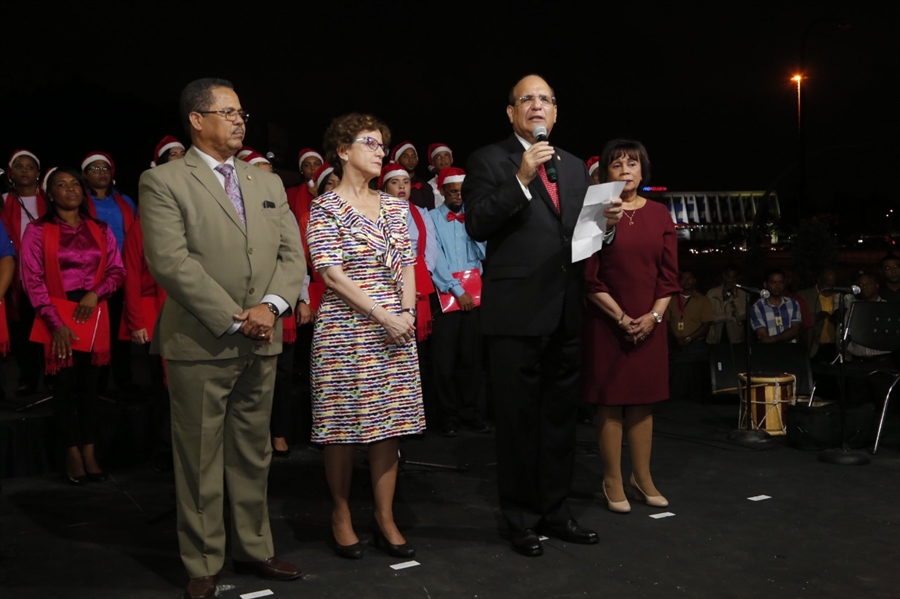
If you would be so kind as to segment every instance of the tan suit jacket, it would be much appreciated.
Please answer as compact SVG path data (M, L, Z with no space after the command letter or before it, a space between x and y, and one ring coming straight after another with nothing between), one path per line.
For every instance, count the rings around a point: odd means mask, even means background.
M222 185L195 149L191 148L183 158L146 171L141 177L139 198L146 257L153 278L167 291L167 298L159 317L157 334L153 338L164 358L172 360L202 360L234 358L252 352L265 355L275 355L281 352L281 327L279 323L274 343L262 346L238 333L230 336L226 333L233 323L233 315L259 304L265 294L277 294L291 306L295 305L306 270L296 222L289 208L280 178L239 160L235 160L235 170L243 195L247 225L245 230Z

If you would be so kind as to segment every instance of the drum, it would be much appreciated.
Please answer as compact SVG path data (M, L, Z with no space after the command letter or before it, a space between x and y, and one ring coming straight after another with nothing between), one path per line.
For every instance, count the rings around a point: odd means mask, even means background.
M796 386L796 377L788 373L771 374L765 373L751 375L752 383L749 406L743 405L746 400L746 393L747 377L746 373L739 373L738 377L741 390L742 407L739 427L744 430L763 430L772 435L786 435L785 409L787 404L793 404L796 400L794 393Z

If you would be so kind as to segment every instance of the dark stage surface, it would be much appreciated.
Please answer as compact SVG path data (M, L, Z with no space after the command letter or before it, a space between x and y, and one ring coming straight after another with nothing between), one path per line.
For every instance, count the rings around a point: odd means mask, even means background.
M493 437L468 433L447 440L432 433L402 443L404 459L466 467L464 472L403 464L395 510L400 529L417 549L416 566L396 571L390 567L401 562L371 547L360 562L335 557L329 547L329 499L319 450L296 447L290 457L275 460L270 475L270 508L277 555L301 565L307 576L295 582L268 582L231 572L229 563L220 579L220 598L237 598L243 594L270 588L276 597L319 598L500 598L513 597L716 598L896 598L900 593L898 526L900 522L900 431L897 408L891 410L881 447L868 466L836 466L817 461L817 452L790 449L781 438L753 449L727 441L737 419L737 405L720 398L716 402L670 401L657 410L653 465L656 483L670 501L669 510L653 509L633 501L630 515L613 514L593 501L600 488L600 464L593 427L581 425L572 503L578 521L600 531L600 545L581 546L548 539L543 558L527 558L514 553L500 536L495 497ZM170 475L153 471L143 459L106 455L110 481L72 488L55 472L5 477L0 488L3 596L21 598L180 598L186 579L178 557L172 512L173 484ZM6 401L2 423L5 449L27 427L49 427L48 410L40 406L15 415ZM358 532L366 532L373 511L364 451L358 452L353 507ZM120 446L139 429L145 405L105 403L106 418L127 430L109 443ZM747 500L760 494L772 497L761 501ZM653 519L668 510L675 516Z

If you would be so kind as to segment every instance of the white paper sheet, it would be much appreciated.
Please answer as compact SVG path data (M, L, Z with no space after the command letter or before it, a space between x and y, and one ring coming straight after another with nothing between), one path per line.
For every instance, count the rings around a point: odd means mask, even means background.
M603 216L603 212L615 197L619 197L625 185L625 181L617 181L589 186L573 233L572 250L572 263L586 259L602 248L607 219Z

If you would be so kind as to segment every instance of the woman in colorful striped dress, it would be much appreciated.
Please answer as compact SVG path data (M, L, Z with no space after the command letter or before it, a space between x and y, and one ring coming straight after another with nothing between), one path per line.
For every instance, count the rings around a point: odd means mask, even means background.
M411 557L416 554L395 525L392 508L398 465L399 437L424 432L425 426L415 340L416 294L414 267L415 263L406 222L408 202L371 189L369 183L379 176L389 135L386 125L369 115L351 114L334 119L325 134L326 159L342 171L340 185L312 201L307 238L313 265L327 287L316 318L311 359L311 381L313 416L312 442L323 444L326 475L334 503L331 519L335 551L340 556L358 560L364 550L353 528L349 504L354 444L367 444L375 504L375 520L372 525L375 544L396 557Z

